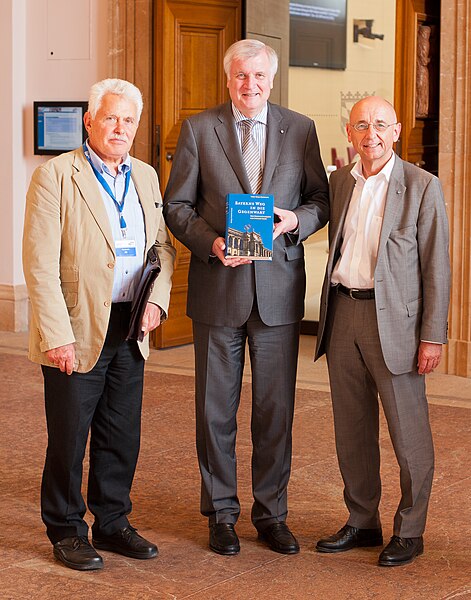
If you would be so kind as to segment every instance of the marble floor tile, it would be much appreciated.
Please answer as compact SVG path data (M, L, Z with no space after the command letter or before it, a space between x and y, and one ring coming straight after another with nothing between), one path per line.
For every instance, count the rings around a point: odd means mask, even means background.
M132 494L133 504L132 523L160 548L155 560L138 561L102 551L105 567L102 571L85 573L70 570L54 559L40 518L39 491L46 444L41 370L26 359L26 335L0 333L0 408L3 426L0 441L0 600L85 599L112 600L264 600L275 598L282 600L432 600L471 599L471 500L471 478L468 459L471 454L471 381L434 372L428 379L430 415L436 450L436 467L423 555L406 567L390 569L376 566L380 548L357 549L337 555L325 555L315 551L316 540L341 528L347 517L342 495L343 487L336 459L326 361L311 362L315 339L302 335L293 441L292 477L290 482L288 522L302 547L299 556L285 556L271 552L258 538L250 519L251 502L250 369L244 378L237 445L239 493L242 510L237 529L242 546L239 556L223 557L208 550L208 525L199 512L200 481L194 437L195 419L194 411L193 346L152 352L146 371L141 451ZM384 419L381 415L381 469L383 484L381 510L385 540L392 534L392 523L399 497L399 473Z

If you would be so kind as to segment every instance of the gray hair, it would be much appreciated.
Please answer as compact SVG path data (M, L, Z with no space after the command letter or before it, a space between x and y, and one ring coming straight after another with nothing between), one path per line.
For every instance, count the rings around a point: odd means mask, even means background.
M230 79L230 74L232 62L237 59L245 59L252 58L259 55L260 53L265 52L269 60L272 78L275 77L278 67L278 57L274 49L260 41L255 39L246 39L233 43L227 50L224 57L224 68L227 78Z
M90 90L88 104L88 110L94 119L101 105L105 95L112 94L123 96L135 105L137 114L137 118L139 122L143 107L142 95L139 89L133 84L127 81L119 79L114 79L108 78L93 84Z

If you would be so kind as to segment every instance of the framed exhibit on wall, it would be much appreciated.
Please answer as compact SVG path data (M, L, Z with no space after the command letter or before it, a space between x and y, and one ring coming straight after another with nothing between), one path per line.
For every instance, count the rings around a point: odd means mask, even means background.
M346 69L346 22L347 0L298 0L289 3L290 21L290 66L296 66L332 69Z

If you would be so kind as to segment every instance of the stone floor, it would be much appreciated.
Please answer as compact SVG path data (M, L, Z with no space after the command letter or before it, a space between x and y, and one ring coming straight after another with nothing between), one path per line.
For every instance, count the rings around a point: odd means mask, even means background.
M326 367L323 360L311 363L315 338L303 336L301 340L289 514L288 520L301 545L301 554L294 556L276 555L259 542L250 521L250 374L246 374L240 412L238 446L239 494L243 510L237 528L241 541L241 553L235 557L220 557L207 549L207 527L199 512L199 477L194 446L193 375L193 346L152 352L147 368L144 402L142 448L133 491L134 509L131 520L141 533L159 545L159 558L149 561L136 561L104 552L105 570L86 574L67 569L55 561L39 515L39 487L46 440L42 400L42 384L39 369L25 359L27 342L25 334L0 333L1 405L3 428L0 444L0 585L0 599L174 599L245 600L275 598L282 600L315 599L471 599L471 482L469 463L471 448L471 380L435 373L428 377L430 412L436 448L436 468L423 556L404 568L387 569L376 566L378 549L356 549L337 556L318 554L313 548L318 537L333 532L345 523L346 515L342 500L342 485L336 462ZM392 518L398 498L398 470L383 422L381 439L383 486L382 515L385 538L391 536Z

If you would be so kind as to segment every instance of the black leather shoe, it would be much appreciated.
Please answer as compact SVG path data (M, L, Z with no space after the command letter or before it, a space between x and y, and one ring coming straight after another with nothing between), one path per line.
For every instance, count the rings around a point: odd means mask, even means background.
M53 553L55 557L68 567L73 569L81 571L103 569L103 559L90 544L86 536L75 536L62 539L53 545Z
M322 539L317 542L316 549L321 552L332 553L347 551L356 547L368 547L379 546L383 544L382 530L380 528L370 529L361 529L346 525L335 534L327 538Z
M301 550L296 539L285 522L277 522L271 524L261 531L260 530L258 535L259 539L265 542L273 551L284 554L296 554Z
M378 564L381 566L399 566L411 563L419 555L423 554L424 548L422 536L413 538L407 538L396 536L392 536L391 540L381 553L379 557Z
M129 526L119 530L113 534L108 536L99 535L94 533L92 542L95 548L120 554L131 558L140 559L150 559L158 556L158 549L156 545L148 541L138 534L133 527Z
M209 545L210 549L219 554L224 555L234 555L240 553L240 547L239 540L234 528L234 525L230 523L217 523L210 526Z

